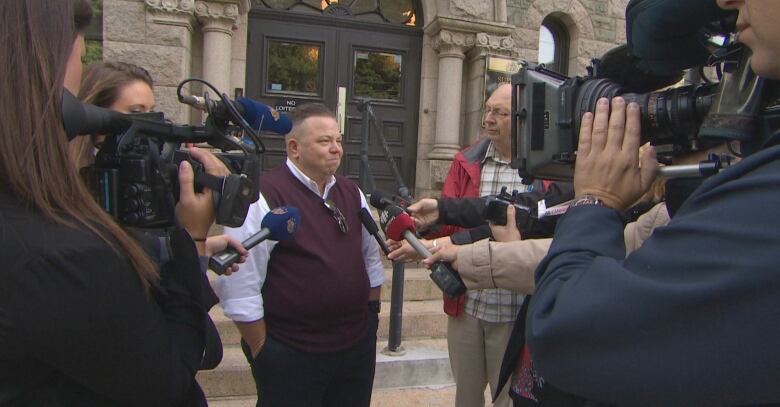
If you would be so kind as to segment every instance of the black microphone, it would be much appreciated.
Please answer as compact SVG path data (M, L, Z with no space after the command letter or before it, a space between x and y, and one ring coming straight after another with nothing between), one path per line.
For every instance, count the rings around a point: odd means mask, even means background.
M292 128L292 122L286 115L266 105L248 98L240 97L233 101L233 105L241 116L243 117L252 128L264 131L269 131L281 134L286 134L290 132ZM187 104L200 110L210 112L218 118L225 120L231 120L232 118L229 113L229 109L222 100L217 99L215 100L193 95L181 96L179 100L183 103Z
M384 240L383 240L379 234L379 228L374 221L369 211L365 208L361 208L358 214L361 222L366 229L376 240L383 252L387 255L390 251Z
M260 243L268 239L279 241L291 239L300 224L300 211L295 207L286 206L272 209L261 221L261 229L257 232L242 242L243 247L248 250ZM239 254L234 248L230 247L211 256L209 260L209 267L216 273L221 275L225 273L229 267L239 259Z
M385 209L388 205L397 206L401 208L405 211L409 203L405 200L399 197L378 189L375 189L370 196L370 204L377 209L381 211Z
M405 240L413 247L418 254L424 258L429 258L431 254L415 235L415 228L413 219L397 205L386 205L385 209L381 214L380 220L385 226L385 234L391 239L396 241ZM455 297L465 293L466 289L465 284L457 272L448 264L440 261L431 265L430 269L431 271L430 277L439 288L447 295L451 297Z

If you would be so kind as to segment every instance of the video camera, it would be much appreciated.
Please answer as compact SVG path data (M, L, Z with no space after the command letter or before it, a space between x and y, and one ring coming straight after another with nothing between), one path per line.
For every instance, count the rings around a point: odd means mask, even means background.
M510 195L506 187L502 187L500 193L498 194L485 197L486 208L485 215L486 220L496 225L507 225L506 209L510 205L515 206L515 216L517 225L520 230L524 230L530 224L532 219L536 217L536 211L533 209L521 204L519 198L519 192L515 189Z
M187 79L180 84L177 90L180 101L206 110L208 115L203 126L178 125L166 121L162 113L124 114L82 103L66 90L63 100L63 123L69 138L82 134L105 134L106 138L96 155L94 163L81 171L94 196L105 210L124 225L142 228L163 228L175 225L175 207L179 194L178 165L186 160L194 167L196 189L209 188L213 190L217 224L233 227L242 226L250 204L259 199L258 179L260 168L258 155L265 151L257 129L268 129L285 134L291 126L288 119L262 105L247 99L231 100L224 93L217 102L206 98L182 95L182 85L192 81L199 81L219 92L206 82L198 79ZM204 143L224 151L241 151L237 153L221 153L215 154L232 173L222 178L207 174L200 163L191 158L187 150L179 148L181 143ZM240 131L253 142L253 152L238 137Z
M755 152L777 126L779 111L772 98L778 94L776 83L765 80L754 74L749 66L750 50L738 43L728 41L733 30L735 15L718 9L714 1L696 0L692 2L632 0L626 9L628 44L615 48L594 61L585 77L568 77L539 66L527 63L512 78L512 165L528 183L535 178L567 181L573 177L581 118L585 112L593 112L599 98L621 96L628 102L638 102L641 113L641 141L654 145L661 161L675 155L703 149L711 145L734 140L742 141L742 154ZM683 69L716 65L720 79L717 83L706 82L664 89L679 82L683 76Z

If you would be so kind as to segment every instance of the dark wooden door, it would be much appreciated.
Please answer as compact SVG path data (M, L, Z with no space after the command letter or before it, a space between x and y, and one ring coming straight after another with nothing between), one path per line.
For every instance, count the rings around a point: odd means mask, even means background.
M394 160L406 185L413 190L416 159L422 30L384 27L380 24L368 24L336 17L306 16L276 12L254 12L250 15L247 72L247 96L272 106L283 112L307 102L319 102L331 107L339 116L339 106L343 105L343 136L344 156L338 172L358 182L360 174L360 150L363 115L359 108L363 100L370 99L375 113ZM393 192L398 188L383 153L375 127L370 125L369 161L378 188ZM267 151L263 158L263 169L269 169L283 162L285 157L283 135L264 134Z

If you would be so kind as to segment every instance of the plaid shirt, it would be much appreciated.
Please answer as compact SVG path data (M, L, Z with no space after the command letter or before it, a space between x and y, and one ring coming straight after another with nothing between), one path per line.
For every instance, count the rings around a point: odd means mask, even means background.
M474 317L489 322L514 322L518 314L525 295L513 291L502 289L485 289L481 290L468 290L465 305L465 312ZM522 180L519 176L517 170L510 167L507 161L502 160L494 145L490 143L483 159L480 180L480 196L497 194L506 185L508 193L514 190L521 192L529 191L531 186L522 184Z

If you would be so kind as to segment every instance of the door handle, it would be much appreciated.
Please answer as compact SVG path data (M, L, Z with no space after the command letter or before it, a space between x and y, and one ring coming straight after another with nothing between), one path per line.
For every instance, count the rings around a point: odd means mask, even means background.
M346 87L338 87L337 115L337 120L342 136L345 132L346 112Z

